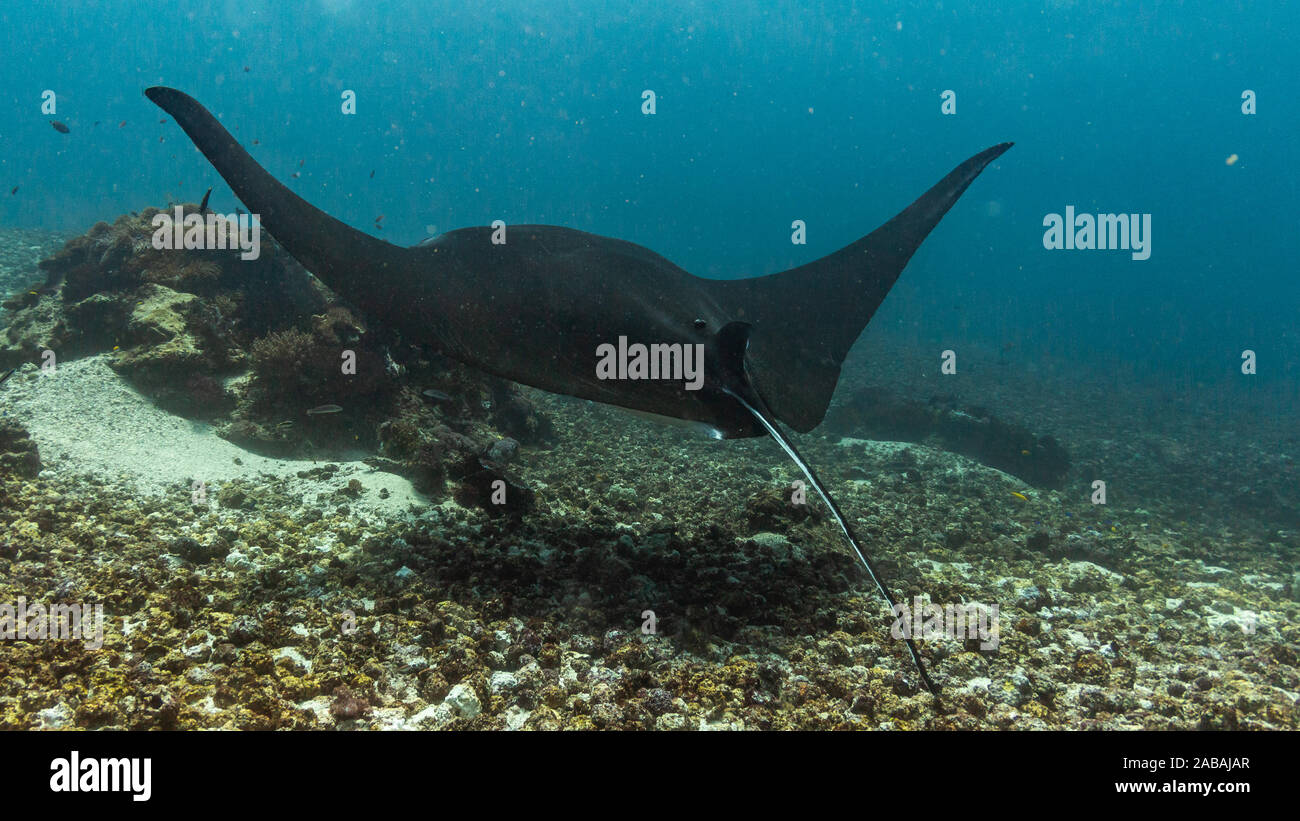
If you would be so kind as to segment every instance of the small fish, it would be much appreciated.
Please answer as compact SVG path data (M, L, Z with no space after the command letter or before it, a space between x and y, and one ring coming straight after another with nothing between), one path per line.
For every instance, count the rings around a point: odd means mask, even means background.
M207 208L210 195L213 189L209 187L203 196L199 206L200 215L206 213Z
M1019 492L1015 491L1011 491L1011 495L1015 496L1023 501L1029 501L1027 496Z
M254 139L253 142L254 145L258 145L260 144L260 140L258 139Z
M422 395L431 399L438 401L449 401L453 398L449 394L435 389L427 389L422 391Z
M169 121L168 120L164 118L165 119L160 119L159 122L161 124L165 124Z
M300 160L298 168L299 167L300 168L304 166L305 162L305 160Z
M125 127L126 123L128 122L124 120L120 122L118 127L120 128Z
M372 169L369 176L372 180L374 178L375 174L375 170Z
M64 134L70 133L70 128L65 124L59 121L51 121L52 127L57 131Z
M518 451L519 443L511 438L504 438L495 442L482 454L481 458L494 465L500 466L512 461Z
M297 172L293 172L291 175L292 178L296 179L300 177L300 174Z
M1026 449L1022 449L1021 451L1021 455L1023 456L1027 456L1032 455L1030 451Z
M313 416L339 413L344 409L340 406L335 404L327 404L312 408L306 411L307 416Z
M94 121L92 125L93 126L98 126L100 123L100 121Z
M246 73L250 72L250 67L246 65L243 67L243 71Z
M20 186L15 186L11 189L10 194L11 196L16 194L18 191Z

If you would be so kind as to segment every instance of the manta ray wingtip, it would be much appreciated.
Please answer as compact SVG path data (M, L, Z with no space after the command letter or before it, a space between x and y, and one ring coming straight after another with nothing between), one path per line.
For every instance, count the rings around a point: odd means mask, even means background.
M987 161L991 161L1007 151L1016 144L1011 141L1001 143L997 144L987 149L978 156L987 158Z
M153 86L145 89L143 93L152 102L166 110L169 105L181 100L192 99L183 92L173 88L165 86Z

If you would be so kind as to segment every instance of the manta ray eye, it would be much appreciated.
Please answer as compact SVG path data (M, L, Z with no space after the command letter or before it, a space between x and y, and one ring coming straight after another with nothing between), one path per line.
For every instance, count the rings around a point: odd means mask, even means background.
M696 329L702 329L706 327L707 323L704 319L700 318L695 319L693 324Z

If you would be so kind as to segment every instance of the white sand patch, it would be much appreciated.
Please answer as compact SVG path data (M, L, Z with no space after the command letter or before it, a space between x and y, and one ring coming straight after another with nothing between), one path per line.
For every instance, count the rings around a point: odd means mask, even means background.
M157 408L108 366L109 354L59 364L56 373L44 376L35 365L24 366L0 388L0 416L11 417L23 425L36 443L45 469L73 475L89 474L105 480L124 481L147 495L187 494L194 481L204 482L210 500L224 482L239 478L282 477L290 480L290 490L307 504L316 502L316 494L334 492L355 477L365 489L350 507L383 515L404 514L412 503L424 508L429 502L403 477L373 469L359 461L339 462L340 469L328 479L300 479L296 473L330 464L326 461L272 459L252 453L217 436L210 425L179 417ZM388 498L380 498L380 491L387 489Z

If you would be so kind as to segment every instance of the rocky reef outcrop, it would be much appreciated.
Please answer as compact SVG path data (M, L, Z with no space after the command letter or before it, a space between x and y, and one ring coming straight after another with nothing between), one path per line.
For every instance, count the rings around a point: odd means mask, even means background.
M504 460L484 457L502 439L534 446L549 441L551 422L518 386L451 362L420 340L399 341L367 323L264 234L257 259L242 259L239 250L175 250L155 248L153 219L160 210L151 208L94 226L38 265L45 279L20 288L2 304L5 312L0 328L0 368L30 363L57 368L58 362L107 352L113 368L154 402L172 412L212 424L220 435L250 450L277 457L350 458L371 455L380 466L410 476L423 490L440 492L448 481L475 477L469 488L489 487L496 477L514 484ZM198 213L197 205L181 205L182 214Z

